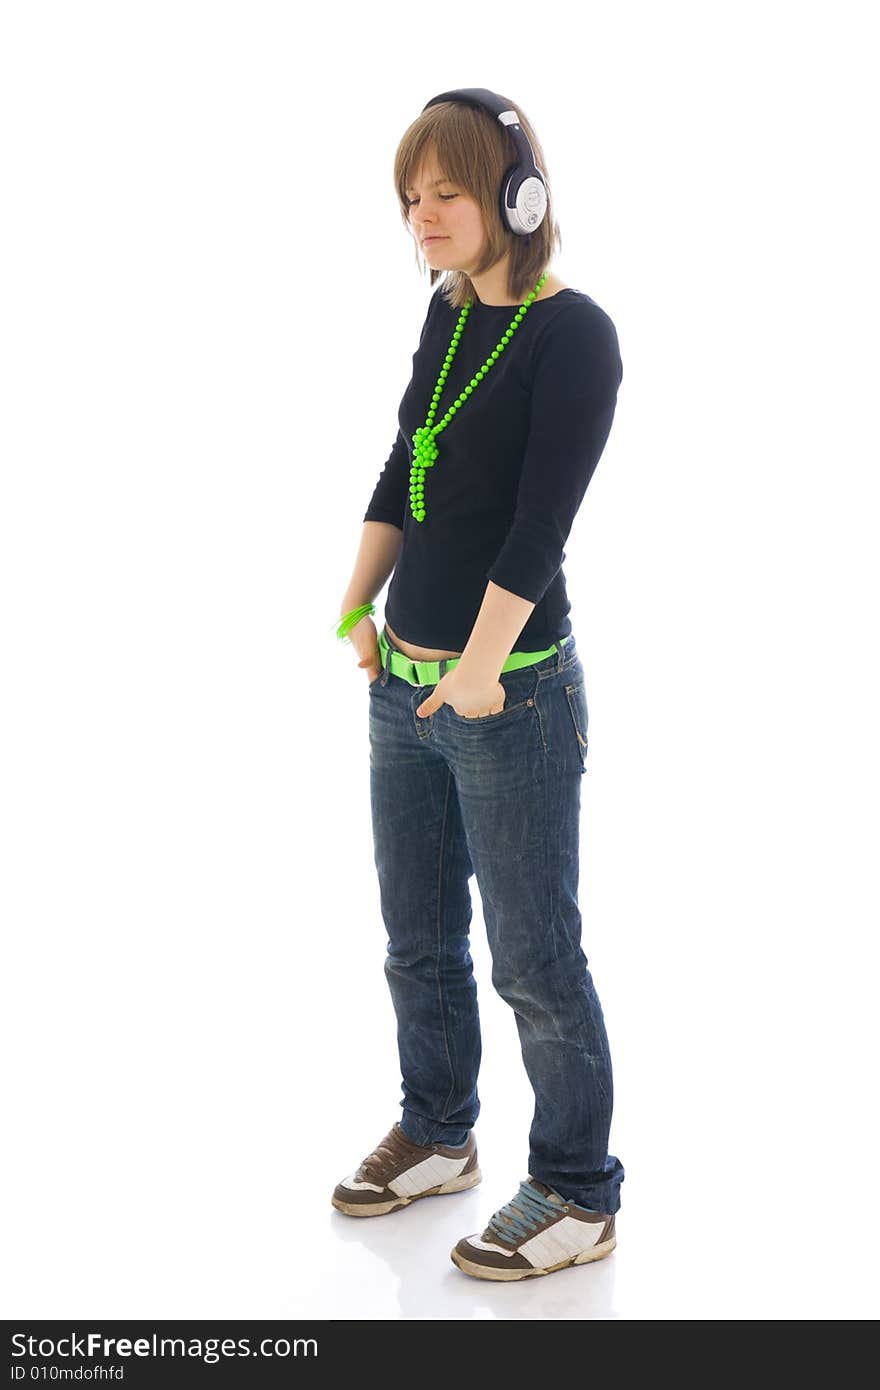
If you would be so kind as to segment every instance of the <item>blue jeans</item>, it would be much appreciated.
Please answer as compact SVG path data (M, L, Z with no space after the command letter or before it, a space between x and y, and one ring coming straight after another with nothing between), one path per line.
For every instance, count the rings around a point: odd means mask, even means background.
M434 686L415 687L386 668L369 686L370 787L375 861L388 943L384 966L396 1014L403 1095L401 1128L416 1144L463 1143L480 1112L477 1083L482 1039L468 937L472 911L468 879L476 873L491 954L493 986L514 1011L525 1068L536 1098L527 1171L572 1201L609 1215L619 1210L624 1168L608 1150L613 1098L611 1062L603 1015L581 943L581 916L578 906L580 791L586 764L588 714L582 665L572 635L560 648L533 665L499 675L506 701L501 712L467 719L446 703L425 719L414 713Z

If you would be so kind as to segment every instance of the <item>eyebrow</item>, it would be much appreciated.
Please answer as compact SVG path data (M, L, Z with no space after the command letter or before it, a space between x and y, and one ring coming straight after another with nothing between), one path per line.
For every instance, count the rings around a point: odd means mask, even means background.
M430 185L432 187L436 187L441 184L453 182L451 179L445 178L439 178ZM408 192L414 191L414 185L408 185L405 191Z

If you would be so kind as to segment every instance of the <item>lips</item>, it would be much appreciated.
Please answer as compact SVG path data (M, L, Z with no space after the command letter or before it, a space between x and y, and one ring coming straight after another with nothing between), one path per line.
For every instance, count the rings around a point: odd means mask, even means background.
M426 245L434 241L444 239L448 239L444 236L431 236L423 239L423 245Z

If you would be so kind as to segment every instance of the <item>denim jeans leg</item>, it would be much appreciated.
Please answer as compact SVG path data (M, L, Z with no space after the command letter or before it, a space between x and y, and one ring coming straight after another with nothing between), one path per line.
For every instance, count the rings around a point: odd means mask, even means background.
M580 794L584 768L583 667L575 654L560 662L550 657L531 670L501 674L507 697L501 713L471 720L443 705L436 715L438 742L454 770L465 834L480 892L492 959L492 984L514 1011L524 1064L536 1097L530 1136L529 1173L558 1190L566 1199L611 1215L619 1210L624 1167L608 1150L613 1098L612 1068L603 1014L581 942L582 921L578 905Z
M472 908L468 882L473 872L465 840L455 784L447 764L426 735L430 721L417 718L415 710L430 692L428 687L416 688L389 671L369 686L370 785L374 851L387 944L384 967L397 1020L397 1034L403 1092L401 1128L416 1144L464 1143L480 1112L477 1079L482 1056L476 985L468 943Z

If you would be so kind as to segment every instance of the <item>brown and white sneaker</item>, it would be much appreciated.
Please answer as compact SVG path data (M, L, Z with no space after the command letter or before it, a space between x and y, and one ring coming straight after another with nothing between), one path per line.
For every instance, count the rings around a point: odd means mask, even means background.
M345 1214L356 1216L377 1216L407 1205L422 1197L463 1191L479 1183L482 1176L478 1165L477 1148L473 1130L469 1132L466 1144L457 1148L438 1143L425 1147L415 1144L403 1132L396 1121L393 1128L368 1157L364 1159L356 1171L337 1185L331 1198L333 1206Z
M479 1278L501 1281L519 1280L551 1273L570 1266L595 1261L607 1256L616 1247L615 1216L592 1211L569 1201L544 1183L531 1176L522 1182L516 1196L493 1215L484 1232L461 1238L451 1252L452 1262L464 1272Z

